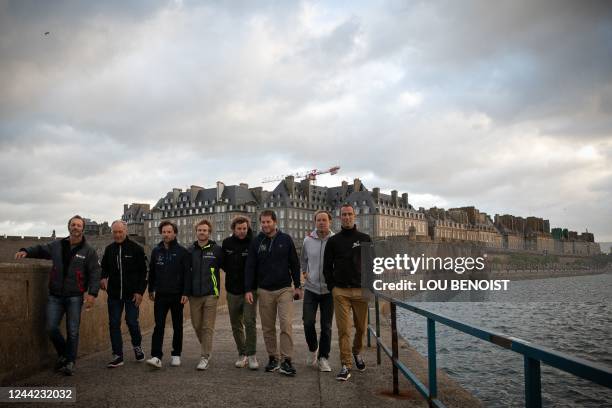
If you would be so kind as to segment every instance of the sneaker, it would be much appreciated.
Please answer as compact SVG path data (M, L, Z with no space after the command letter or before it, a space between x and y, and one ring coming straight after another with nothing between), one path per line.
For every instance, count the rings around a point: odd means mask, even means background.
M317 367L318 361L318 349L313 352L308 352L308 356L306 358L306 365L309 366L309 365L312 366Z
M143 350L141 346L135 346L134 349L135 357L136 361L141 362L143 362L145 359L145 355Z
M320 372L330 372L332 371L328 361L327 358L323 357L321 357L318 362L318 367Z
M124 364L124 361L122 356L114 355L113 356L113 360L107 364L107 368L114 368L125 365Z
M73 376L75 372L74 362L67 362L66 364L61 370L62 373L67 376Z
M365 371L366 369L366 365L362 357L358 354L355 354L353 355L356 366L357 369L361 372Z
M238 360L235 363L235 367L238 368L242 368L246 367L247 363L247 356L243 355L240 355Z
M181 365L181 361L180 356L172 356L170 365L173 367L177 367Z
M280 366L280 373L286 375L290 376L294 376L296 375L296 371L294 367L292 366L291 361L291 360L287 358L285 359L284 359Z
M248 359L248 368L251 370L256 370L259 368L259 364L257 359L255 355L252 355L247 357Z
M162 368L162 363L160 359L156 357L153 357L147 360L146 361L147 364L155 368L160 369Z
M350 370L349 368L348 368L344 365L343 364L341 369L336 376L336 380L341 381L346 381L351 377Z
M205 370L209 367L209 363L208 358L204 357L201 357L200 361L196 367L196 369L201 371ZM180 365L180 360L179 363L178 365Z
M275 356L270 356L269 359L269 363L266 365L265 370L267 372L273 372L279 369L279 363Z
M63 367L67 364L67 359L63 356L60 357L59 356L54 366L54 370L57 372L62 371Z

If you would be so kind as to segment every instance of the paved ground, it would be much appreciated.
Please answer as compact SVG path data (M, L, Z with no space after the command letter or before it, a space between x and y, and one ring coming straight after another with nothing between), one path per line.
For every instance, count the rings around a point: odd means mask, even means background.
M391 371L389 361L383 357L383 365L377 367L375 347L367 350L364 355L368 368L362 373L355 371L348 382L337 382L334 377L339 368L337 338L334 324L331 358L333 372L324 374L305 364L307 350L301 319L301 302L296 302L293 327L295 355L293 359L297 372L296 377L287 377L277 373L265 373L262 367L268 362L260 329L258 325L258 357L261 367L258 371L234 368L233 364L237 356L227 313L220 310L217 320L212 361L207 371L196 371L195 367L199 359L199 345L190 323L185 321L182 367L169 367L169 359L172 329L167 329L164 344L164 368L156 371L141 363L134 362L132 353L126 354L126 363L123 367L107 370L106 365L111 356L110 351L93 354L80 359L77 364L77 374L73 377L67 377L47 371L18 382L14 386L75 386L77 393L77 405L91 407L157 406L162 407L267 407L271 406L314 407L363 407L428 406L409 383L402 379L400 384L403 396L399 399L387 396L391 390ZM142 340L146 351L150 350L151 332ZM125 350L131 350L128 340L125 345ZM461 401L458 406L465 406L466 401ZM44 403L45 408L55 404ZM23 407L36 404L19 404Z

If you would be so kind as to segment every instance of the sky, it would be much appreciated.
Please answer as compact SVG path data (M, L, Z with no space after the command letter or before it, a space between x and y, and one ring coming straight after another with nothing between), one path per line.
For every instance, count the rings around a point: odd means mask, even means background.
M0 1L0 234L49 236L54 228L63 236L67 219L75 213L101 222L120 218L124 203L140 202L153 204L173 188L212 187L218 182L259 186L263 178L340 165L337 176L321 176L316 183L331 186L359 177L368 189L407 192L414 208L474 206L491 215L542 216L556 226L594 233L597 241L612 241L612 10L606 1L337 1L104 1ZM262 185L272 191L274 183Z

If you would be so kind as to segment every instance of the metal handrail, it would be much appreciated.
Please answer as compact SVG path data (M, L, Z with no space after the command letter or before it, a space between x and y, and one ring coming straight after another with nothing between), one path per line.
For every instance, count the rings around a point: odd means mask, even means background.
M524 355L525 385L525 406L529 408L542 406L541 391L541 374L540 365L543 363L581 378L591 381L608 388L612 388L612 369L608 367L537 345L527 341L473 325L436 313L421 308L376 291L371 290L375 297L375 329L370 325L368 315L368 346L370 342L370 335L375 336L377 349L377 364L381 365L381 349L390 358L393 364L393 393L399 395L398 370L404 375L428 401L430 406L445 407L437 397L436 348L436 339L435 322L439 323L459 331ZM399 361L398 352L397 318L396 311L398 306L427 318L428 362L428 379L429 387L425 386L412 371ZM391 311L391 324L392 346L391 351L382 341L380 335L380 315L379 298L389 302Z

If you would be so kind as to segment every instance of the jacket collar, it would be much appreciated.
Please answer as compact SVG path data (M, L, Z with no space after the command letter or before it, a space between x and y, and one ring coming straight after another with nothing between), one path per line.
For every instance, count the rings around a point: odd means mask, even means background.
M325 241L331 237L335 233L331 230L330 230L328 235L325 238L321 239L318 235L316 229L314 229L308 236L314 239L321 240Z

